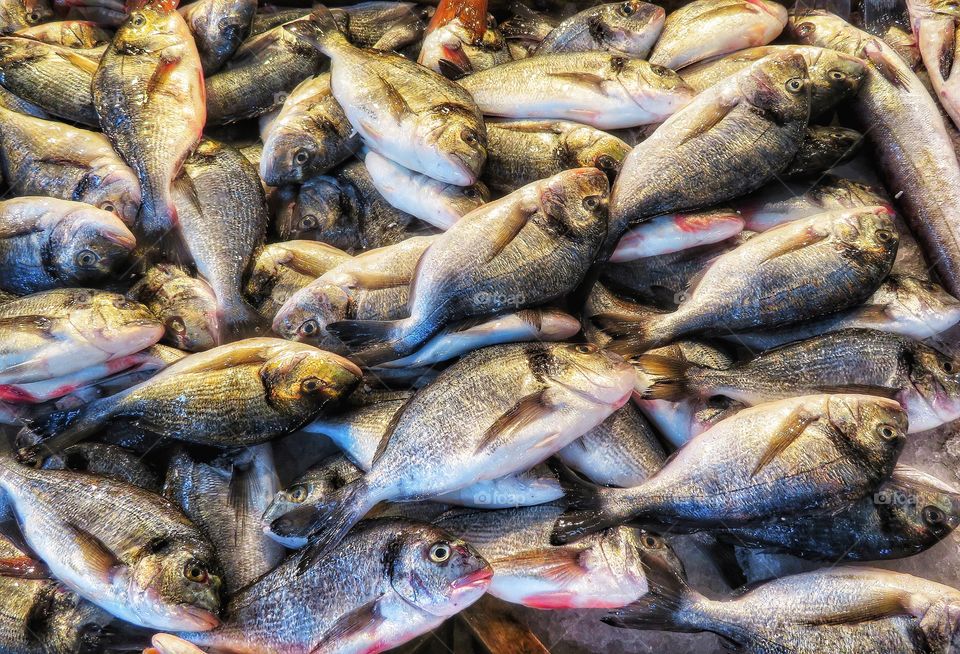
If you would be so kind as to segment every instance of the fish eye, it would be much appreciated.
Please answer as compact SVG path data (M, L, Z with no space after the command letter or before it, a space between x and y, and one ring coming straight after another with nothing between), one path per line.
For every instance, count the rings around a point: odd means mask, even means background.
M591 211L595 210L600 204L600 196L588 196L583 199L582 204L585 210Z
M36 11L31 11L27 16L28 21L32 23L37 23L42 19L42 15Z
M795 31L798 37L803 38L807 38L813 35L816 29L815 23L805 22L800 24L796 27Z
M641 540L643 546L648 549L660 549L664 546L664 542L661 538L655 535L647 533L643 536Z
M592 344L578 344L574 346L574 350L578 353L583 354L589 354L593 353L597 351L597 346Z
M138 27L142 26L146 24L146 18L143 14L137 13L132 15L130 21L132 26Z
M444 542L439 542L432 545L429 551L429 559L435 563L443 563L450 559L452 550L449 544Z
M846 75L841 71L836 69L833 69L828 72L828 76L833 80L837 81L845 79Z
M792 78L786 82L785 86L786 90L792 93L796 93L803 89L804 84L802 78Z
M116 211L116 207L113 203L108 201L101 204L99 208L104 211L111 212L111 213Z
M934 526L943 524L946 520L946 514L939 508L932 506L927 506L922 511L923 520L927 523Z
M620 7L620 13L625 16L630 16L634 14L636 10L634 6L631 2L624 2Z
M887 441L892 441L897 439L900 435L899 431L895 426L884 424L878 428L878 433L881 438Z
M467 144L471 146L477 145L479 141L477 134L473 130L466 129L461 132L461 139Z
M186 329L185 323L182 318L178 316L175 316L168 319L166 326L170 330L177 334L185 334Z
M310 156L308 152L304 149L300 149L295 153L294 158L294 162L298 165L302 165L306 164L309 160Z
M463 193L467 198L472 199L476 199L480 197L480 193L476 187L467 187L463 189Z
M88 249L84 249L77 254L75 260L80 267L90 267L96 264L99 259L99 255Z
M291 487L287 492L289 500L295 503L303 503L307 498L309 493L306 486L302 484L298 484Z
M608 154L599 155L596 160L595 165L598 169L609 172L616 171L619 165L618 161L612 156Z
M299 226L301 230L311 230L316 229L317 225L317 220L315 216L311 215L308 215L303 217L300 221Z
M311 336L319 331L319 326L318 322L314 319L309 319L301 324L299 328L300 333L306 336Z
M201 584L207 582L209 578L209 575L204 566L196 561L190 561L184 566L183 575L185 578L192 582Z
M947 359L942 359L940 362L940 367L943 372L947 374L953 374L957 372L958 368L955 362L951 360Z
M314 393L323 388L323 383L318 379L313 376L302 381L300 387L303 393L308 394Z
M669 75L671 71L667 68L663 66L655 64L650 65L650 70L655 74L659 76L664 77Z
M878 241L882 243L887 243L892 241L894 237L893 233L889 230L881 229L877 230L875 234Z

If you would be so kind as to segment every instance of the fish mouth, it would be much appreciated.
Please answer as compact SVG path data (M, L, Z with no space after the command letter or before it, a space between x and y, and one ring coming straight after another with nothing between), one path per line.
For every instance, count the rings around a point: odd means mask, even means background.
M133 250L136 246L136 241L132 234L128 234L106 231L101 233L102 237L110 243L117 245L126 250Z
M221 620L211 611L194 606L188 605L181 605L179 608L180 617L184 623L191 626L184 628L199 631L208 631L217 627L221 624Z
M469 589L475 589L487 586L494 575L494 569L488 566L460 578L451 583L451 587L456 590Z

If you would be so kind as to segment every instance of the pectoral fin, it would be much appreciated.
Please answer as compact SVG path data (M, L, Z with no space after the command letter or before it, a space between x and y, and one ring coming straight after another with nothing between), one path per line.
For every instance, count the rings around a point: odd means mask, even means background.
M83 561L84 566L97 579L102 583L109 584L116 569L123 565L110 548L92 534L67 522L64 526L64 532L73 542L73 546Z
M532 573L556 584L564 586L582 577L587 572L581 562L581 553L574 549L566 547L555 547L557 548L529 550L502 560L492 560L491 564L495 570L523 569L528 574Z
M495 421L486 431L476 448L475 453L492 448L495 444L507 441L516 432L539 420L548 416L553 409L547 395L547 388L524 397Z
M380 613L378 605L382 598L377 598L348 613L335 622L321 637L316 646L311 650L311 654L318 654L325 651L333 643L337 644L336 649L353 649L345 647L345 644L360 637L365 637L374 632L384 623L385 619Z
M817 421L816 417L805 413L802 408L798 407L781 423L770 441L766 450L761 456L750 476L752 477L756 475L774 459L788 448L805 430L811 424Z
M824 233L820 233L812 229L806 229L790 237L783 239L781 243L760 262L761 265L811 246L828 238L828 234Z

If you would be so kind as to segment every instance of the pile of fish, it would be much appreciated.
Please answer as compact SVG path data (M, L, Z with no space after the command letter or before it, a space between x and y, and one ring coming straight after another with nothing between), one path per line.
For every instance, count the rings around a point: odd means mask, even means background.
M703 631L697 652L905 654L960 653L960 590L947 586L960 513L958 483L909 452L960 418L960 136L959 9L937 0L812 8L759 0L697 0L677 4L461 0L286 6L244 0L54 0L0 1L0 654L367 654L402 647L426 651L453 623L467 626L443 651L548 652L575 626L633 649L677 652ZM922 579L890 563L929 551L935 562ZM527 628L523 608L557 612L549 629ZM795 574L754 564L778 556Z

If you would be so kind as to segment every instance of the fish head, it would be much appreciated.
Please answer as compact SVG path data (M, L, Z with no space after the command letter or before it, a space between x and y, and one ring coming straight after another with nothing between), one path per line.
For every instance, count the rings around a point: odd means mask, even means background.
M609 76L619 80L635 102L649 111L657 114L664 120L688 104L697 93L677 72L657 64L651 64L643 60L627 58L617 55L611 55L609 62Z
M829 439L839 437L856 449L861 459L870 465L871 469L881 471L890 470L903 448L909 428L907 413L897 401L885 398L861 395L833 395L827 397L823 419L819 423Z
M344 398L360 383L362 376L360 368L344 357L320 349L309 351L299 348L281 352L263 364L260 375L272 407L279 412L311 415L321 408Z
M960 492L934 476L905 466L897 466L891 479L883 483L874 494L873 501L884 524L890 526L909 538L910 542L922 543L926 546L943 539L960 525Z
M474 184L467 186L448 184L442 189L441 194L444 204L450 208L452 216L463 216L486 203L491 198L489 189L484 183L479 181Z
M0 33L12 33L21 29L41 24L51 20L54 15L51 7L47 0L24 0L20 1L14 0L6 5L0 12L4 19L0 28Z
M334 322L345 319L351 300L349 292L339 285L317 280L296 293L287 300L277 313L273 322L273 331L287 339L314 344L323 342L329 337L325 327Z
M548 379L555 387L563 389L573 402L588 407L602 407L615 410L624 404L632 393L637 380L636 371L631 364L618 355L588 343L558 343L554 344L530 344L526 346L526 354L531 370L536 377Z
M939 285L930 280L910 276L891 274L874 295L874 300L879 300L883 307L883 319L893 322L903 331L898 332L916 339L924 339L933 337L945 331L960 322L960 302Z
M474 602L484 594L493 575L493 567L470 545L433 525L409 525L386 547L384 567L392 588L409 604L431 615L442 617L454 615Z
M249 0L230 0L230 2L208 3L194 3L186 7L187 20L194 34L204 34L204 43L215 45L215 60L221 61L235 51L249 34L257 5Z
M119 294L106 292L89 291L86 303L78 296L75 310L70 313L70 321L72 325L88 343L109 354L136 352L151 346L162 338L164 329L162 324L146 307Z
M817 46L854 54L859 50L860 37L857 29L838 16L823 10L804 10L793 12L790 16L785 28L786 33L792 37L800 44Z
M832 217L829 228L839 247L843 247L854 256L877 262L889 262L892 266L900 240L899 233L893 220L893 214L887 206L875 206L840 212Z
M609 182L605 174L597 168L579 168L561 172L546 180L540 185L539 194L540 213L546 220L548 225L552 226L561 234L579 240L589 236L602 237L606 233L610 190Z
M330 124L322 124L312 129L307 130L278 126L273 128L268 132L263 148L263 153L260 164L260 172L265 184L277 186L284 184L301 183L313 177L329 165L332 154L340 150L342 138Z
M164 322L166 339L180 349L192 352L198 352L213 348L220 343L220 313L215 294L210 286L204 280L182 276L171 280L164 285L164 294L168 294L173 300L161 316Z
M588 20L589 29L596 39L602 42L610 50L642 57L646 55L655 43L665 23L666 13L661 6L638 0L626 0L622 2L601 5L598 9Z
M442 177L430 175L445 182L466 186L476 183L487 157L487 137L485 125L476 107L452 102L437 106L421 120L418 129L425 143L450 166L444 171Z
M193 39L182 16L175 9L177 1L159 0L134 9L130 12L126 21L118 28L111 46L120 53L150 53L156 55L169 48L177 48L185 45L185 38Z
M120 266L127 259L137 244L134 235L115 214L92 207L84 207L67 212L63 215L50 235L49 248L53 258L48 264L58 271L59 277L69 284L81 286L87 282L101 280Z
M877 190L865 184L849 179L830 176L826 176L823 182L815 186L810 190L808 195L821 207L825 209L832 209L853 208L871 206L883 206L893 213L893 207Z
M866 65L864 61L856 57L830 49L822 48L804 50L809 75L811 82L811 114L816 116L856 95L867 73Z
M583 125L569 131L563 136L564 162L571 167L595 167L606 174L611 184L619 172L623 161L632 149L620 139L604 132Z
M911 342L909 348L911 360L906 362L909 367L909 375L912 386L919 394L925 408L938 418L933 424L951 422L960 416L960 358L950 355L918 342Z
M208 543L194 539L177 539L160 537L150 541L132 569L128 583L128 598L131 610L142 619L144 625L159 629L185 631L207 631L219 625L220 596L221 582L212 547Z
M131 169L125 167L110 171L98 179L97 183L88 185L82 197L81 201L118 216L128 227L135 225L141 202L141 193L139 183L135 175Z
M299 239L320 240L349 250L352 245L343 245L344 241L353 242L357 228L350 201L350 193L336 179L326 176L317 176L306 183L296 191L284 194L286 201L278 208L275 226L279 237L284 240Z
M806 121L810 111L811 83L804 57L796 52L785 52L768 56L758 61L738 77L740 91L746 102L778 124L785 124L801 120Z

